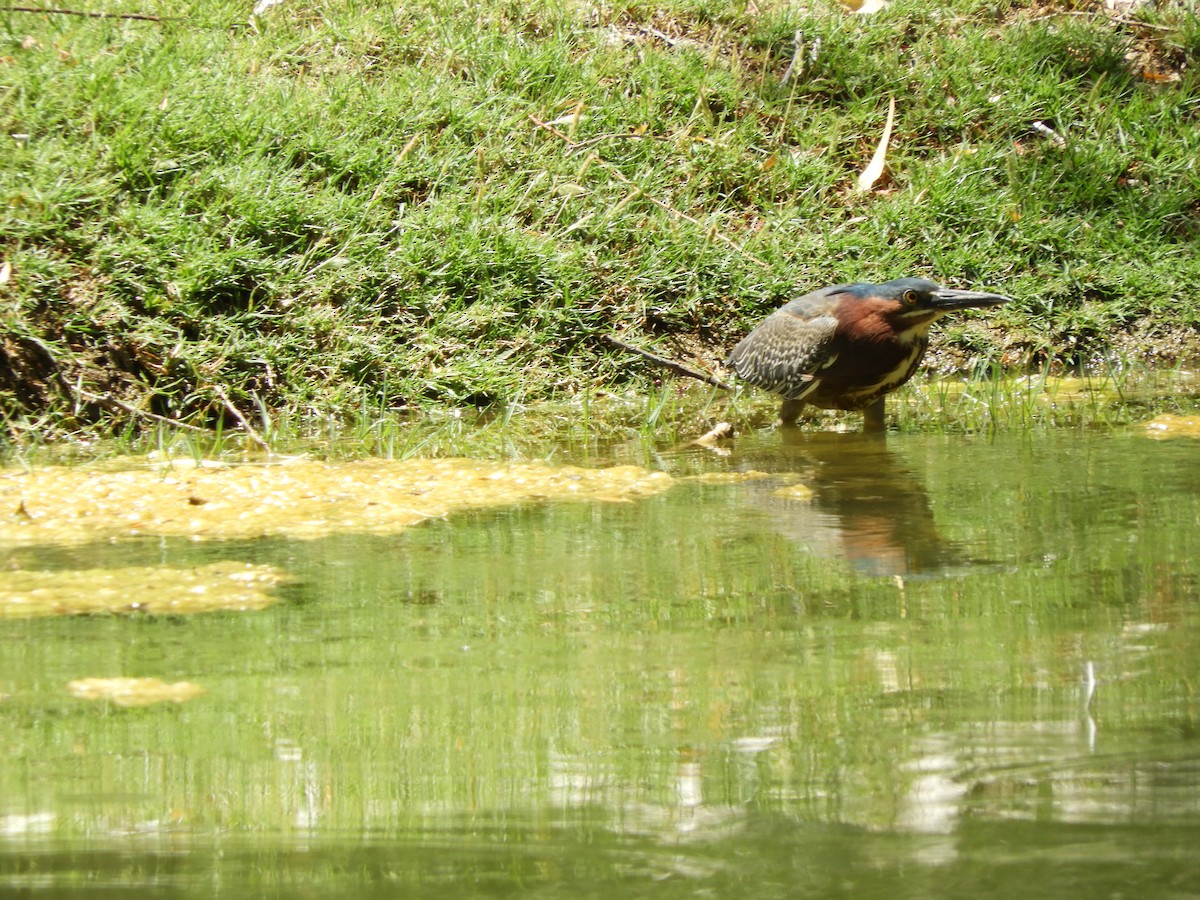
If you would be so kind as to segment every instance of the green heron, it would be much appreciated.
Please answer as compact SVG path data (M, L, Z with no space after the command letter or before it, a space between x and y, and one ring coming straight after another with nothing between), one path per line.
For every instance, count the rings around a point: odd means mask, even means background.
M995 306L1006 302L1011 298L991 293L945 289L930 281L912 277L893 280L880 285L860 283L838 285L819 289L789 302L769 316L731 350L725 364L744 381L784 397L779 416L784 425L793 425L805 403L827 409L860 410L864 412L864 430L876 431L884 428L884 396L910 380L926 351L932 322L957 309Z

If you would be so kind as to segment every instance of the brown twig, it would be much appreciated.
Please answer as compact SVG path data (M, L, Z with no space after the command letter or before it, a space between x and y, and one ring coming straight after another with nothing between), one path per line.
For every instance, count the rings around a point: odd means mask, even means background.
M593 153L590 157L590 161L598 164L619 181L634 188L648 201L676 217L687 221L701 228L705 227L703 223L691 216L648 194L633 181L624 175L616 166ZM560 130L531 114L529 118L536 126L550 132L574 149L580 149L584 146ZM726 244L753 262L765 268L772 268L769 264L750 253L726 235L717 231L711 231L712 236Z
M628 132L624 133L616 133L604 134L581 141L574 142L573 149L583 149L610 141L619 140L629 140L638 141L648 139L645 134L633 132Z
M1103 17L1115 22L1132 27L1144 28L1150 30L1165 32L1177 31L1179 26L1157 24L1134 19L1127 18L1118 14L1108 14ZM1096 13L1089 11L1056 11L1031 17L1028 22L1039 22L1064 17L1087 18L1096 18Z
M646 350L627 343L610 334L601 335L601 339L609 344L626 351L640 356L662 367L681 375L699 380L703 382L727 391L735 390L732 386L711 375L690 368L672 360L659 356Z
M134 415L150 419L182 429L202 432L206 430L202 427L179 421L146 411L113 397L107 397L91 393L78 387L74 387L70 389L80 397L105 405L114 405Z
M232 402L222 387L214 384L212 388L214 392L222 402L224 406L244 428L248 437L262 449L270 451L271 447L257 432L242 413Z
M1134 19L1130 19L1117 15L1109 17L1114 21L1131 27L1163 32L1171 32L1180 30L1178 26L1157 24Z
M121 19L157 22L182 20L187 17L164 16L136 13L119 13L84 11L59 8L8 5L0 6L0 11L39 14L63 15L103 19Z

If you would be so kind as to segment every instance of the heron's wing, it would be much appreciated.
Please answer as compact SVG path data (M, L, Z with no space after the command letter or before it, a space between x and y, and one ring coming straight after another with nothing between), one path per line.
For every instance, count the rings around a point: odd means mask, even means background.
M731 351L726 364L744 381L792 400L801 400L818 386L822 370L834 363L833 339L837 322L829 310L813 315L803 299L785 305L767 318Z

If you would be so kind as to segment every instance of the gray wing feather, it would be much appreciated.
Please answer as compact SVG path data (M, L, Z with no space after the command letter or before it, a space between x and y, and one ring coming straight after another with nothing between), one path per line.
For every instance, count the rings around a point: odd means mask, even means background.
M732 350L726 363L742 380L792 400L801 400L819 384L820 372L835 360L831 345L837 322L832 315L819 315L812 318L804 318L794 314L785 306L768 317Z

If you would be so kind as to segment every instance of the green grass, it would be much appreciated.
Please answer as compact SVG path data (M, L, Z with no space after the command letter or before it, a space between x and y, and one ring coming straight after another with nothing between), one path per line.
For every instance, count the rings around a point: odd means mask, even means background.
M751 431L769 428L776 422L778 401L763 392L747 390L731 394L688 381L592 397L509 404L490 410L456 409L431 401L400 414L387 407L363 407L354 414L334 413L319 421L308 415L262 413L245 419L250 426L202 428L157 422L137 429L131 422L113 441L79 433L68 439L32 429L0 448L0 463L11 465L55 464L146 455L237 461L310 454L329 459L439 457L510 460L540 459L599 465L626 463L655 467L696 454L722 453ZM1052 374L1048 363L1030 374L1003 373L989 364L957 377L919 377L888 399L888 420L898 433L991 434L1071 429L1145 432L1145 422L1162 414L1193 418L1200 412L1200 382L1194 373L1179 367L1150 370L1113 368L1080 377ZM800 425L806 429L859 431L861 414L808 409ZM734 443L718 443L712 451L694 443L718 423L731 425ZM1183 427L1175 435L1195 434L1193 428Z
M0 266L0 416L10 436L153 432L164 420L229 431L248 421L264 432L359 434L391 452L407 452L406 422L476 407L501 416L549 400L582 408L604 392L651 394L646 411L671 391L662 374L596 340L610 330L696 365L713 365L753 322L798 291L840 280L881 280L907 273L1004 292L1018 299L1000 311L949 321L935 339L962 368L1082 367L1196 351L1200 232L1199 22L1186 3L1118 22L1087 2L1046 5L899 1L870 18L771 0L754 5L682 0L651 6L542 2L280 5L249 21L244 4L202 0L158 5L153 11L185 18L159 23L0 13ZM891 96L898 104L887 178L870 194L851 190L876 145ZM808 65L784 85L800 33ZM131 12L111 0L85 9Z

